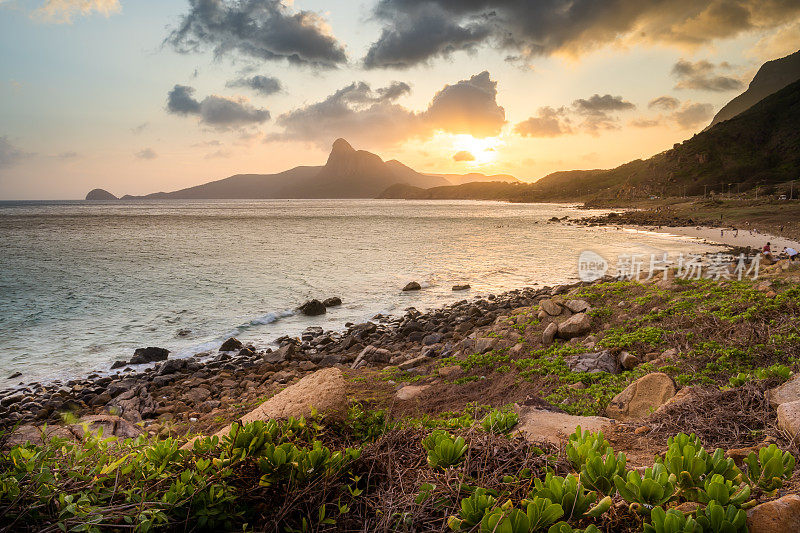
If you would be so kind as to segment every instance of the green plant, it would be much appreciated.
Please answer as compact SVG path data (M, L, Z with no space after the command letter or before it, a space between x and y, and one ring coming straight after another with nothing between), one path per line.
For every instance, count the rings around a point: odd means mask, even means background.
M437 468L447 468L458 464L462 459L468 447L463 437L459 437L455 438L444 430L435 430L421 441L427 453L427 460L430 467Z
M703 533L703 529L692 517L688 517L678 510L672 509L665 512L661 507L655 507L651 510L650 517L650 523L645 523L643 527L644 533Z
M497 410L492 410L482 419L481 424L482 428L487 432L502 433L507 433L518 423L519 417L514 411L504 412Z
M747 478L750 484L758 487L765 491L772 491L782 487L784 481L790 478L795 466L795 457L790 453L781 450L773 444L759 450L758 456L752 451L744 461L747 468Z
M663 464L657 463L646 469L643 477L636 471L629 471L625 480L620 476L614 476L614 483L621 497L632 504L638 504L646 513L648 508L663 505L673 499L676 487L675 476L668 473Z
M704 533L747 533L747 528L746 523L747 517L745 511L740 509L734 505L730 505L726 507L713 500L704 508L698 511L696 520L702 527Z
M555 476L549 472L543 481L539 479L534 479L534 486L529 497L534 498L545 498L561 505L567 520L574 518L580 518L585 515L598 516L607 510L610 506L610 498L605 498L594 508L590 509L591 504L597 500L597 492L587 492L577 476L570 474L565 477Z
M530 522L530 530L536 531L549 526L564 515L564 511L563 506L548 499L535 497L527 503L526 513Z
M579 425L573 434L569 438L569 442L566 450L568 457L576 469L580 469L585 463L590 454L603 455L610 448L610 444L604 437L602 431L597 432L596 434L589 431L583 431Z
M461 500L459 516L450 516L447 523L452 530L457 531L464 529L471 529L481 522L486 512L493 508L496 503L496 499L482 488L478 488L470 497Z
M587 459L580 472L580 478L586 487L599 493L605 495L612 495L616 490L613 480L615 475L623 476L626 471L626 457L624 453L620 452L615 456L612 449L608 448L605 456L592 452Z
M529 533L531 530L530 520L526 514L520 510L511 507L503 509L504 508L495 509L485 514L481 522L480 529L480 533Z
M601 533L599 529L595 525L591 524L584 529L573 529L568 523L564 522L560 522L555 524L549 528L548 533Z
M700 503L708 503L713 500L724 506L729 504L737 506L741 506L750 496L751 491L750 486L746 484L742 485L734 484L733 481L727 480L720 474L713 474L706 479L704 485L704 490L700 491L699 496Z
M706 458L707 454L702 446L698 446L692 433L692 439L686 438L685 434L681 434L670 443L663 462L667 472L675 476L680 489L685 491L697 488L702 485L702 480L706 473Z

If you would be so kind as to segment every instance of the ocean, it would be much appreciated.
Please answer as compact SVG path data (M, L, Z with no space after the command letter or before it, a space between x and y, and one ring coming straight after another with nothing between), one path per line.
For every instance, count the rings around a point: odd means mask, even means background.
M298 335L310 325L339 330L348 322L362 322L378 314L402 314L406 308L428 309L463 299L528 286L552 285L576 280L578 255L590 249L613 262L619 254L708 251L713 247L688 238L607 228L574 226L551 218L588 216L588 211L562 205L456 201L302 200L251 201L0 202L0 388L30 382L83 377L92 372L107 373L114 360L129 359L137 346L167 347L175 358L217 348L230 335L264 348L281 335ZM344 304L319 317L303 317L294 310L307 299L340 296ZM404 293L401 288L409 281L419 281L424 290ZM452 285L470 283L470 291L452 292ZM8 379L16 371L23 376Z

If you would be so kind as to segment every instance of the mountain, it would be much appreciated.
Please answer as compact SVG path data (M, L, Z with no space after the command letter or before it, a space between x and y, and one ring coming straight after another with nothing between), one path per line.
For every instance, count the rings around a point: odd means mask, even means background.
M374 198L382 191L393 184L402 183L412 186L426 188L450 184L447 180L439 176L421 174L397 161L384 162L379 156L363 150L355 150L345 139L336 139L325 166L301 166L275 174L241 174L172 192L158 192L141 197L125 195L124 199L144 198L149 199L257 199L280 198Z
M117 200L117 197L111 193L103 189L92 189L86 196L84 200Z
M537 201L583 201L626 198L645 198L652 195L661 196L694 195L725 192L729 190L744 192L757 186L769 189L800 177L800 80L769 96L733 118L717 124L668 150L645 160L635 160L610 170L583 170L555 172L531 184L483 183L431 188L426 190L405 186L394 186L382 192L381 197L416 199L484 199L524 202Z
M746 91L729 102L716 114L709 127L730 119L748 109L768 96L799 80L800 80L800 50L786 57L766 62L759 70Z
M459 185L476 182L495 182L520 183L520 180L511 175L505 174L487 175L479 173L471 173L463 175L453 174L433 174L444 178L453 185Z

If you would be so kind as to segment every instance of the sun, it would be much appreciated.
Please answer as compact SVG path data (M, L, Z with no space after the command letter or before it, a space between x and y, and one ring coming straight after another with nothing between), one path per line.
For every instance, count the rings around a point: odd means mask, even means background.
M476 138L471 135L464 134L454 135L452 144L454 152L467 152L472 155L475 159L467 161L470 166L481 166L495 161L497 157L497 149L504 143L497 137Z

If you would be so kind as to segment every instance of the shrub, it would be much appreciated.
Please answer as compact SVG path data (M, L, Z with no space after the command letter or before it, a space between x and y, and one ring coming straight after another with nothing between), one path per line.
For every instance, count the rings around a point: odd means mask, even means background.
M437 468L447 468L455 465L462 461L464 455L468 447L463 437L459 437L455 438L444 430L436 430L423 439L422 443L424 448L427 452L427 460L430 467Z
M519 417L514 411L504 412L497 410L493 410L482 419L481 424L482 428L487 432L500 433L508 433L518 423Z

